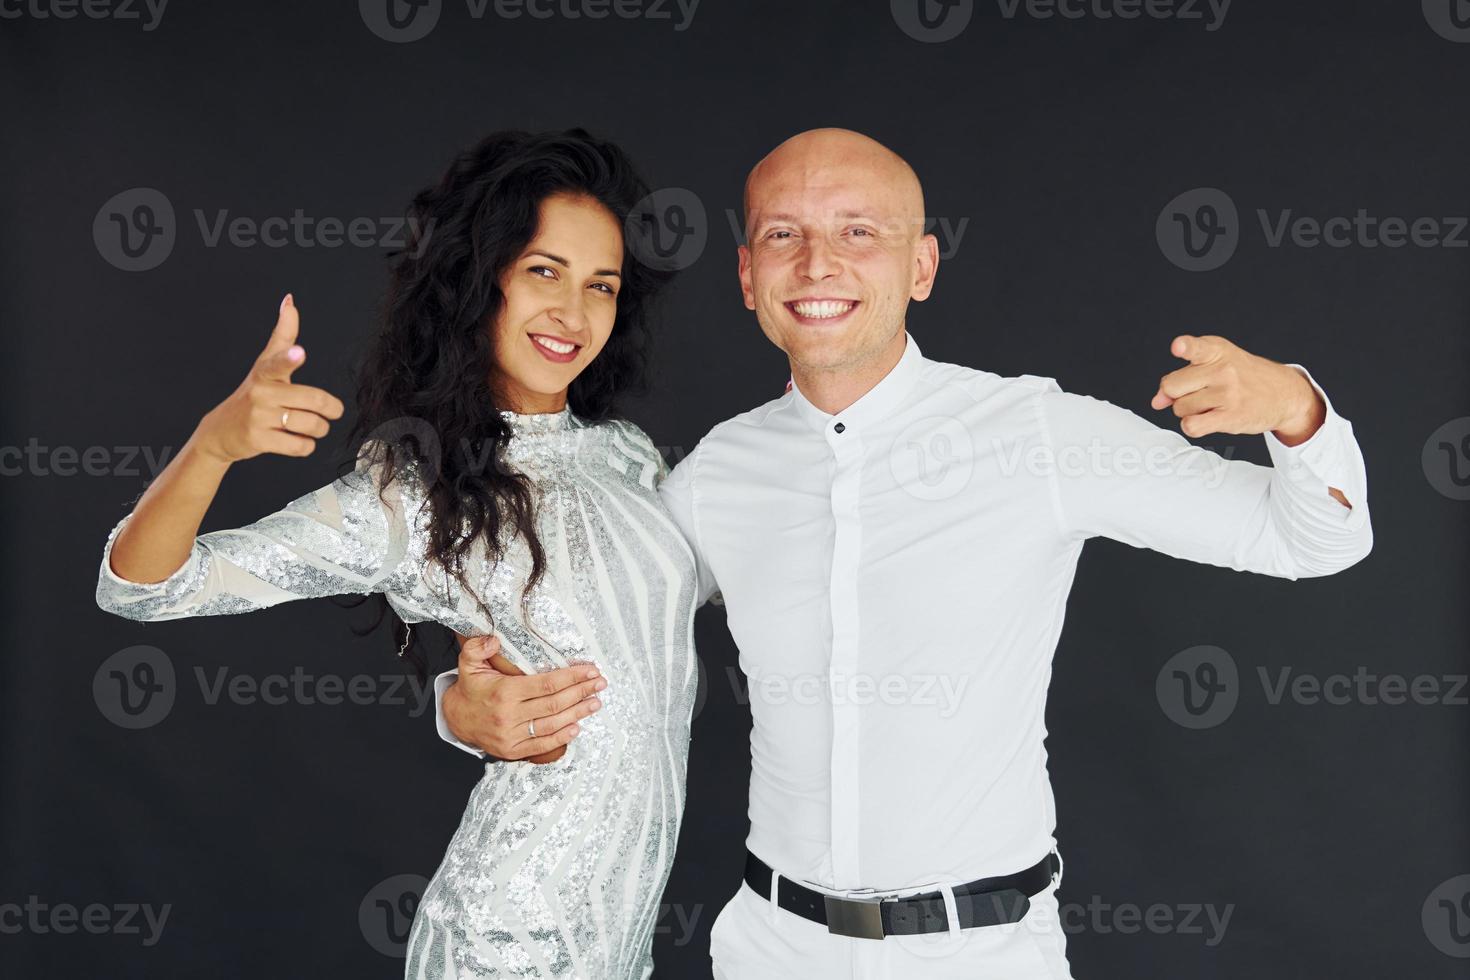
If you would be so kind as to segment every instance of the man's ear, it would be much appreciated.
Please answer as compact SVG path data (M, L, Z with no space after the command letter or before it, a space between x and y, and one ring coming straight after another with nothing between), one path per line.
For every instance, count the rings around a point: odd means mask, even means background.
M755 310L755 305L751 273L751 255L748 245L740 245L737 250L738 254L738 271L745 308L749 310Z
M931 292L937 273L938 257L938 240L934 234L924 234L920 240L915 258L915 276L910 299L921 301L927 299Z

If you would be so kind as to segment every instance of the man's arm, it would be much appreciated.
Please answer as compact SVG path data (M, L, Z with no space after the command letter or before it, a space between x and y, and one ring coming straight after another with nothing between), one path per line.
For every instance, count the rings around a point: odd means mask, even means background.
M1223 458L1120 407L1092 398L1054 390L1041 393L1042 421L1056 461L1083 460L1083 465L1057 466L1053 478L1056 512L1066 532L1086 536L1100 535L1190 560L1294 579L1331 574L1352 565L1369 553L1372 543L1363 460L1350 423L1335 412L1329 399L1304 368L1258 358L1219 337L1177 337L1171 349L1191 364L1162 378L1153 408L1173 407L1185 435L1196 437L1214 432L1264 435L1273 466Z
M701 453L704 447L702 442L670 472L666 465L660 468L657 487L661 501L688 544L695 557L697 582L696 605L702 605L707 602L723 605L723 599L717 582L704 553L699 526L699 502L697 478Z

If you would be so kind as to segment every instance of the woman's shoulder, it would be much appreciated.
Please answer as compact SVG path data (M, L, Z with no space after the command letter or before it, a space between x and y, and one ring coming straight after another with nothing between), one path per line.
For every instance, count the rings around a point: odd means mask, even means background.
M585 426L595 430L607 438L623 439L652 446L652 441L645 431L635 423L628 419L620 417L611 417L606 419L594 421L584 421Z
M633 421L623 418L608 418L588 425L597 429L601 435L611 443L624 451L645 461L657 463L662 467L666 466L663 453L646 432Z
M407 500L419 500L424 496L435 475L432 470L439 465L437 441L429 445L414 444L411 449L403 440L391 440L376 437L366 439L357 450L354 469L338 481L362 492L395 495Z

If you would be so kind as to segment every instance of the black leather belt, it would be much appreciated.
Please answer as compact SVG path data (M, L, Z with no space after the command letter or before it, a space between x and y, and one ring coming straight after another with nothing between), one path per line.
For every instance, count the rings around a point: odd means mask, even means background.
M881 939L888 935L907 935L946 932L949 927L943 894L937 891L921 893L898 899L838 898L807 888L782 876L778 880L776 903L780 908L826 926L830 933L857 938ZM960 928L968 928L1020 921L1030 908L1029 898L1047 888L1060 870L1059 859L1054 851L1029 868L1010 875L987 878L953 886ZM748 850L743 879L760 897L769 900L773 869Z

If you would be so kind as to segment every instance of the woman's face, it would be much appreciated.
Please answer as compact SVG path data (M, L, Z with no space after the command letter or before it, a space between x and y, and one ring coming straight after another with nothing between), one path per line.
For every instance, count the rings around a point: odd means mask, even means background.
M623 237L619 221L601 203L585 195L557 194L542 200L537 232L522 254L504 271L500 286L505 300L492 328L495 357L493 388L509 410L529 414L560 411L565 405L568 385L598 356L612 331L622 279Z

